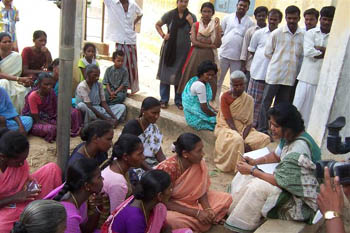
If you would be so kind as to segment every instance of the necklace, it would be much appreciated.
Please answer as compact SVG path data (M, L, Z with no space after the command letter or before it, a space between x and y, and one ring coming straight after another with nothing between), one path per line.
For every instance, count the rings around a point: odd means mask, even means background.
M147 216L143 202L144 201L141 201L141 205L145 219L146 223L147 226Z
M77 209L79 209L78 203L74 195L72 195L74 194L70 192L72 198Z
M121 173L123 173L123 170L117 161L116 164L118 167Z
M87 151L86 146L85 144L84 147L84 152L87 156L88 158L92 158L91 157Z

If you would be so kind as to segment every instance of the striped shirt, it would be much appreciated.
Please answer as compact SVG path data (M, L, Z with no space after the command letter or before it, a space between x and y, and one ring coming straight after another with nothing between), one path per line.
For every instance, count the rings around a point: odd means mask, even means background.
M303 55L303 47L304 33L302 29L298 27L297 31L293 35L290 31L287 25L283 27L275 30L271 33L271 37L269 39L266 43L265 52L265 56L271 59L267 71L266 77L266 81L268 84L279 85L293 86L300 69L302 61Z

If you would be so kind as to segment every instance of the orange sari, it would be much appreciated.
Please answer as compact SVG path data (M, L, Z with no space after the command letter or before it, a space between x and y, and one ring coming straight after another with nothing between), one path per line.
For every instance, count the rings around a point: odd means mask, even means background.
M6 198L26 189L27 183L30 180L34 180L41 185L41 192L37 198L37 199L41 199L47 195L51 191L62 183L61 176L61 171L59 167L54 163L50 163L44 166L39 169L34 173L30 175L29 172L29 165L25 159L23 166L19 167L7 167L4 173L0 173L0 199ZM14 222L18 220L20 215L25 207L29 204L30 200L26 202L9 204L10 205L0 208L0 232L10 232L13 227Z
M222 220L226 214L232 201L231 194L209 190L210 184L210 179L208 173L208 169L204 160L202 160L200 164L194 164L181 174L180 167L175 156L173 156L160 163L157 167L158 169L166 171L171 177L173 185L173 192L171 198L171 200L185 207L203 210L202 206L197 200L207 193L209 203L216 215L216 221ZM199 220L191 216L185 215L181 213L173 211L168 211L167 217L167 221L173 229L184 228L190 228L194 231L199 232L206 232L211 228L211 224L203 224L199 222Z

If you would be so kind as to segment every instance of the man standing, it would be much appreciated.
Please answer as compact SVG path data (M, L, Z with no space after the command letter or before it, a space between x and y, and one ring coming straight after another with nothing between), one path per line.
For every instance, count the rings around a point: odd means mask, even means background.
M307 9L304 13L305 30L307 31L313 28L315 28L318 22L319 15L319 11L318 11L314 8L309 8L311 9Z
M227 72L230 67L230 73L241 68L240 58L244 36L248 28L254 26L253 21L246 14L249 8L250 2L249 0L238 0L236 13L235 12L224 17L221 23L222 29L223 31L222 44L219 51L219 58L221 74L218 80L217 87L217 97L220 96L221 90L222 85Z
M265 56L271 59L267 69L266 80L267 85L265 86L260 114L259 116L258 127L259 131L263 132L267 132L268 126L267 112L271 105L274 98L275 98L275 104L278 104L282 102L290 102L292 90L301 65L303 53L303 30L299 28L298 23L300 19L300 9L297 7L292 5L287 7L285 11L285 17L287 25L272 32L270 38L266 43L265 52Z
M328 6L321 9L320 27L315 28L310 30L305 33L304 38L304 57L302 65L301 70L297 78L299 81L297 85L295 97L293 103L298 109L301 114L303 118L305 123L305 127L308 127L309 119L318 83L321 69L328 41L329 33L331 29L333 19L335 12L335 7L331 6Z
M251 53L249 53L248 48L252 37L255 31L256 31L262 28L266 27L266 21L268 12L268 8L264 6L260 6L255 9L254 14L255 18L258 24L252 27L247 30L244 37L243 42L240 58L241 62L241 69L246 75L247 80L248 82L246 85L247 88L249 83L250 77L250 69L251 63L253 58Z
M142 12L139 6L132 0L104 0L107 9L108 15L107 35L107 39L116 43L116 50L121 50L125 53L124 59L124 63L129 73L129 87L131 90L131 94L136 93L139 89L138 72L137 59L136 38L135 25L142 17Z
M283 17L283 15L281 11L277 9L271 9L268 14L268 27L263 28L259 30L254 33L249 45L248 49L253 57L251 67L251 77L247 93L253 97L254 101L254 110L253 127L256 128L260 111L263 94L265 86L265 79L267 70L270 60L269 58L265 57L265 48L266 42L270 36L273 31L277 28Z

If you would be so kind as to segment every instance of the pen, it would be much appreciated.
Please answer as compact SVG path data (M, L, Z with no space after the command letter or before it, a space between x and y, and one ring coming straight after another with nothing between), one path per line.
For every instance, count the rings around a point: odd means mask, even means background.
M242 153L239 151L238 152L240 156L244 162L248 162L247 161L244 157Z

